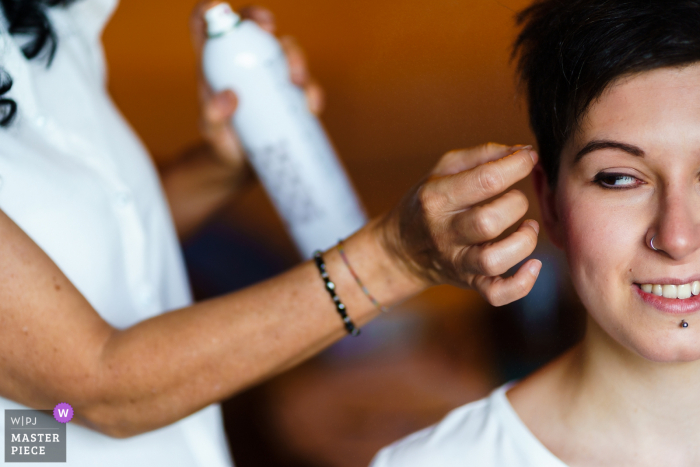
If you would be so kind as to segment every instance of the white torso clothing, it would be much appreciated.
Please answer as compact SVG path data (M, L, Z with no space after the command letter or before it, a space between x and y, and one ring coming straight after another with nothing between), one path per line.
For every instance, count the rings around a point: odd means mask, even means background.
M11 126L0 129L0 208L43 249L105 320L117 328L124 328L163 312L190 305L191 296L177 238L156 171L145 149L113 104L106 90L104 61L100 38L103 27L116 6L118 0L80 0L66 8L49 8L49 16L58 38L57 52L50 67L41 58L27 61L18 47L18 39L9 37L5 20L0 13L0 65L13 79L12 89L5 95L18 103L18 114ZM215 467L231 465L219 405L214 405L168 427L124 440L117 440L69 423L67 427L67 466L200 466ZM0 397L0 411L27 408ZM0 425L0 440L5 437L3 421Z
M381 450L372 462L371 467L567 467L564 463L553 455L528 429L520 419L505 395L511 384L497 389L487 398L466 405L452 411L438 424L413 434Z

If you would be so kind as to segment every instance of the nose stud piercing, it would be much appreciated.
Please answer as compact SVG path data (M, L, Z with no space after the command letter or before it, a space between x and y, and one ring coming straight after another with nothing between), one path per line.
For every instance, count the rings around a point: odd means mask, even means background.
M680 327L681 326L682 328L686 328L690 325L684 320L683 321L682 319Z
M655 251L659 251L654 245L654 243L655 235L651 238L650 243L650 245L651 249Z

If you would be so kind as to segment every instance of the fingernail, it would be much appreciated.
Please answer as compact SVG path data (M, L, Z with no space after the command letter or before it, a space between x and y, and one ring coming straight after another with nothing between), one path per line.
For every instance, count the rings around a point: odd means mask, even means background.
M528 149L533 147L530 145L515 145L508 148L511 153L514 153L524 149Z
M530 264L529 269L529 270L533 275L536 279L538 277L541 270L542 265L541 261L537 260L536 260Z
M533 150L533 146L531 145L528 145L524 146L514 146L510 148L513 153L519 152L522 151L528 151L529 154L534 164L536 164L538 160L538 156L536 152Z
M532 221L528 221L528 224L535 230L537 235L539 235L540 229L538 222L531 220Z
M537 152L531 149L531 147L530 146L529 153L530 157L532 158L533 164L537 164L538 160L538 156Z

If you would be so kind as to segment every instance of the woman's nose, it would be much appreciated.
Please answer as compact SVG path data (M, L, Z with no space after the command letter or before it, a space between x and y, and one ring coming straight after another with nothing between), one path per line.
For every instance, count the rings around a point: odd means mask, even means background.
M700 247L700 197L695 191L691 194L675 192L667 195L661 204L656 234L654 236L654 247L676 260L681 260L696 252Z

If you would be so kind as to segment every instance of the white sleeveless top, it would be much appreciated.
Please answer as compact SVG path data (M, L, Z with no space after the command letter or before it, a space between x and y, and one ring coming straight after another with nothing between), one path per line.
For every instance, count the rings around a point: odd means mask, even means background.
M79 0L67 8L50 8L49 15L58 38L58 49L50 68L40 59L26 61L13 37L8 36L6 20L0 14L0 66L11 75L14 85L6 96L18 102L18 115L9 128L0 128L0 208L45 251L105 320L115 327L124 328L168 310L184 307L192 302L179 245L158 176L146 150L117 110L106 90L105 68L100 37L103 28L117 4L117 0ZM231 466L219 405L215 405L163 429L123 440L113 439L70 423L67 427L67 466ZM25 408L11 401L0 398L0 411ZM4 422L0 422L0 439L4 439Z
M567 467L564 463L547 450L522 422L506 397L506 392L513 385L506 385L497 389L487 398L466 405L451 412L438 424L413 434L381 450L372 462L371 467Z

